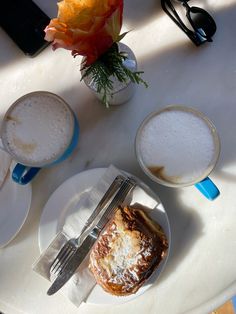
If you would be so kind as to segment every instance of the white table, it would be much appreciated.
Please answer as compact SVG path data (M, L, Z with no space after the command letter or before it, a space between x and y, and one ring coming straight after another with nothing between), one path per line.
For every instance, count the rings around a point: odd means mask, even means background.
M33 182L33 197L30 212L25 224L16 238L5 248L0 250L0 310L7 314L30 313L28 314L103 313L117 314L122 313L202 314L208 313L234 295L236 291L236 230L235 226L236 200L236 60L235 56L236 46L235 26L236 12L236 0L208 0L199 4L209 10L214 17L218 27L213 42L196 48L189 40L163 12L158 1L150 0L125 0L124 30L133 30L122 40L134 50L139 63L139 68L145 71L144 77L149 83L149 89L140 86L132 100L127 104L107 110L95 100L84 84L80 83L80 58L73 59L68 51L62 49L52 52L50 46L34 59L26 58L0 29L0 113L1 117L13 101L25 93L37 90L47 90L62 96L72 107L78 116L81 127L81 135L77 151L66 161L55 167L42 171ZM78 309L59 293L49 298L46 294L49 283L32 271L31 265L39 257L38 238L38 226L43 207L53 191L65 180L75 174L88 168L105 167L112 164L140 177L156 191L163 202L169 216L172 230L173 245L171 255L166 268L159 281L147 292L132 302L114 307L88 305L84 304ZM134 148L134 139L137 128L147 114L168 104L183 104L195 107L207 115L215 124L220 134L222 145L222 153L216 169L211 176L221 190L221 196L214 202L205 200L193 186L183 189L172 189L153 184L142 172L135 159ZM37 0L37 3L53 18L56 14L56 1Z

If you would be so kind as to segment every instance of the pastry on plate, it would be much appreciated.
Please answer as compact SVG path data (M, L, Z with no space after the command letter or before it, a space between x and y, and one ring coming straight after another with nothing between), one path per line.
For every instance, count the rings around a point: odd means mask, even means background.
M100 235L93 247L90 254L89 267L95 278L97 283L107 292L113 295L124 296L136 293L143 283L147 280L163 259L167 252L168 246L168 241L161 227L148 216L145 211L127 206L124 208L118 208L113 218Z

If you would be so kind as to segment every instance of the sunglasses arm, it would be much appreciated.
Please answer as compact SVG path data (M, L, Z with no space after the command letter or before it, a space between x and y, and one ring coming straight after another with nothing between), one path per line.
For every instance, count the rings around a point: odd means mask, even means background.
M187 28L183 23L181 19L178 14L169 0L161 0L162 9L183 32L188 36L193 43L197 46L201 45L202 43L206 41L206 39L204 38L199 36ZM168 6L169 10L167 8ZM171 10L172 14L170 12Z

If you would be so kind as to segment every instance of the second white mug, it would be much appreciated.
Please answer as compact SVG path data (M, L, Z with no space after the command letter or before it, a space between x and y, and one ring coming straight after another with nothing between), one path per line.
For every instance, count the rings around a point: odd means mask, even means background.
M148 176L156 182L169 187L182 187L191 185L195 185L208 199L212 200L216 198L220 193L216 186L208 176L214 168L217 162L220 152L220 141L215 127L211 121L203 114L195 109L189 107L176 105L174 106L169 106L151 114L144 120L139 129L136 136L135 146L137 159L141 167Z

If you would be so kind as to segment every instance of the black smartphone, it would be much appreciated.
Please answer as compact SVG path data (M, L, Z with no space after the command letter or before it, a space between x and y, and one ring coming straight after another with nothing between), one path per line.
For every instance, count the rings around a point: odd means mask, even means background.
M35 56L45 48L49 43L44 40L45 33L44 32L45 27L50 23L50 19L33 1L29 0L7 0L1 1L0 14L0 26L11 38L23 52L27 55L31 57Z

